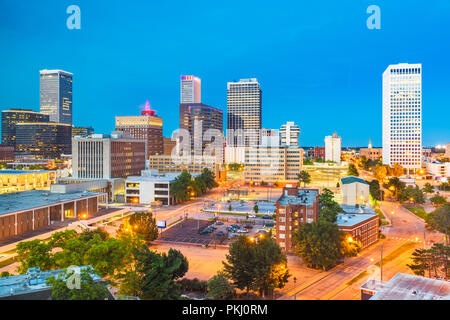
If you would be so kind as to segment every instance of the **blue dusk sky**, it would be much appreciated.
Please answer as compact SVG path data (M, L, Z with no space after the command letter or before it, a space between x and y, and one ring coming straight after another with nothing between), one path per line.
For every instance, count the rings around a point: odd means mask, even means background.
M269 1L237 0L219 1L91 0L87 1L43 0L0 0L0 109L19 108L39 109L39 69L62 69L74 73L73 88L73 123L78 126L93 126L97 133L108 133L113 130L115 115L137 115L147 99L164 121L164 133L167 137L178 127L179 89L180 75L196 75L202 79L202 102L224 110L224 126L226 122L226 82L242 78L257 77L263 89L263 128L278 128L287 121L294 121L301 126L301 146L324 145L324 136L337 132L343 139L343 146L366 146L370 137L375 146L382 146L382 75L388 64L404 63L423 63L423 145L428 146L450 142L450 0L416 0ZM67 7L74 4L81 8L81 30L70 30L66 27ZM365 24L369 16L366 12L369 5L378 5L381 10L381 30L369 30Z

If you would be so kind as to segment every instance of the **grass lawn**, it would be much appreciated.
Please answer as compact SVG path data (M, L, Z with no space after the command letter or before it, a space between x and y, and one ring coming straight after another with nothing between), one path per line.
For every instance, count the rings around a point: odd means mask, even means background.
M425 210L421 207L404 207L414 214L419 217L425 220L428 215Z

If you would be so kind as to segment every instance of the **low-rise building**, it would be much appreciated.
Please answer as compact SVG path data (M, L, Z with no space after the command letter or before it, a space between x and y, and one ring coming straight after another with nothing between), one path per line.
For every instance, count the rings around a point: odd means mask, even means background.
M50 189L51 193L59 193L82 192L88 191L89 192L95 192L104 194L99 199L100 203L125 203L125 179L121 178L107 179L85 179L67 178L63 178L59 179L57 183L52 185Z
M82 192L64 193L53 193L46 191L33 190L16 193L4 194L0 195L0 240L19 235L31 230L35 230L49 226L55 221L63 221L66 219L75 219L78 217L88 218L94 215L98 212L98 204L101 193Z
M337 184L340 180L340 178L346 176L348 171L348 164L344 162L339 163L341 164L329 163L320 163L314 162L314 165L303 165L302 169L310 174L312 180L315 184L331 189L336 188Z
M361 205L369 203L369 194L370 196L369 188L369 184L363 179L358 177L352 176L342 177L340 186L343 200L342 203L345 205Z
M285 187L281 196L276 203L276 240L283 251L292 252L294 248L294 245L292 241L292 233L299 230L300 225L307 223L317 222L319 217L319 189L312 189L293 187Z
M450 300L450 282L413 275L401 273L398 273L390 280L386 282L374 279L370 279L360 287L361 293L361 300Z
M370 142L368 148L360 148L360 157L362 157L364 156L368 161L369 159L375 161L379 160L382 156L382 148L374 148L370 145L372 144Z
M426 168L427 173L432 175L434 179L439 180L443 178L450 178L450 162L444 162L435 161L431 162L426 162L424 163Z
M172 157L171 155L154 155L149 157L149 163L148 168L152 170L156 170L160 173L179 173L185 171L189 172L191 174L201 174L204 168L207 168L213 172L217 178L219 175L219 170L220 166L215 156L176 156Z
M376 213L372 214L359 214L339 213L337 217L336 223L341 231L345 232L347 237L348 241L356 241L360 242L362 250L363 249L378 241L379 229L379 218Z
M46 190L50 189L51 184L55 183L57 178L57 171L39 170L0 170L0 194L18 192L32 190Z

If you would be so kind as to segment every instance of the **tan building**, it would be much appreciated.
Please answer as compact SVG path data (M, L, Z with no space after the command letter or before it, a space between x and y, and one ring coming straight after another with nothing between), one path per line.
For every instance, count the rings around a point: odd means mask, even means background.
M370 139L369 142L368 148L361 148L360 151L360 157L366 156L365 157L368 161L369 159L375 161L379 160L382 156L382 148L373 148Z
M56 182L57 176L57 172L55 171L40 170L36 171L26 170L0 170L0 194L9 193L32 190L46 190L50 189L51 184Z
M213 172L214 172L215 176L219 178L219 164L216 164L216 158L212 156L187 156L173 157L170 155L154 155L149 157L149 170L158 170L159 173L179 173L185 171L189 172L191 174L201 174L204 168L207 168Z
M302 169L303 163L303 149L301 148L265 147L254 147L245 149L244 177L247 182L285 182L295 182L298 180L297 175Z
M341 191L343 199L342 203L345 205L350 205L352 206L357 205L361 205L369 203L369 185L366 181L361 178L353 176L350 176L341 178Z
M340 178L346 176L348 171L348 164L343 162L339 164L329 163L316 163L316 162L312 165L304 165L302 170L303 170L309 173L311 177L311 181L313 182L315 186L325 187L331 189L336 188L337 184L340 180Z
M173 150L176 146L177 142L176 141L172 141L172 139L170 138L163 137L163 154L166 155L171 155Z
M291 253L295 247L292 241L292 233L299 230L300 225L307 223L317 222L319 217L319 190L293 187L285 187L281 196L276 203L276 241L283 250Z

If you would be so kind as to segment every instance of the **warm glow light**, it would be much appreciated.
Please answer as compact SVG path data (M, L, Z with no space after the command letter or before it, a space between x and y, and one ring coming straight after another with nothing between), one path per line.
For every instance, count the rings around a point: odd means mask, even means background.
M353 238L351 236L347 238L348 243L349 242L352 242L353 240Z

